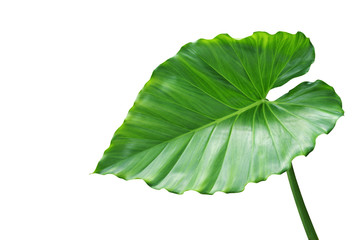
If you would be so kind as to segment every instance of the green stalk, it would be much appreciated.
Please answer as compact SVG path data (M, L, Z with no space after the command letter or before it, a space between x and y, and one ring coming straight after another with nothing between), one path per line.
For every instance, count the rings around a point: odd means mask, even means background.
M312 223L301 194L295 175L294 170L292 164L291 167L287 172L288 177L291 188L299 214L301 219L308 238L310 240L318 240L318 238L315 230Z

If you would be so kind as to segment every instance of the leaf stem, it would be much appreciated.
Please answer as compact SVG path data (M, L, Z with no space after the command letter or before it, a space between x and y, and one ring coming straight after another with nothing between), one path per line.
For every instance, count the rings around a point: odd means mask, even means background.
M315 230L313 226L312 222L308 213L304 202L298 185L294 171L292 164L291 167L287 172L288 178L291 188L296 205L301 219L308 238L310 240L318 240L318 238Z

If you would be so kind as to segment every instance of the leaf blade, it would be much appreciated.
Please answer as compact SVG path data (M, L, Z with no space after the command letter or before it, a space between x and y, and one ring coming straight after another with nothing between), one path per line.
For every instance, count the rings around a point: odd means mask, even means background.
M308 38L301 33L291 34L280 32L274 35L258 32L247 38L238 40L222 34L211 40L201 40L185 45L176 56L161 64L154 72L150 80L141 91L123 124L115 133L109 148L105 152L94 173L113 174L124 179L144 179L147 184L156 189L164 188L171 192L180 194L188 190L193 190L206 194L212 194L217 191L230 192L239 192L244 190L246 183L264 181L272 174L281 174L290 167L292 159L299 155L307 155L314 147L316 137L323 133L329 133L343 112L340 99L332 88L320 80L313 83L303 83L272 103L264 99L271 88L283 85L292 78L306 73L314 59L314 49ZM306 129L299 132L299 126Z

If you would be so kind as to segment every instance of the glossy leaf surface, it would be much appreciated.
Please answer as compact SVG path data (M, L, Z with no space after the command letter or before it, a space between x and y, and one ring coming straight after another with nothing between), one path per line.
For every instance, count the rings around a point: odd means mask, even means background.
M222 34L211 40L201 39L183 46L177 55L167 60L154 71L149 81L141 91L123 124L115 133L110 146L105 152L94 173L113 174L124 179L143 179L152 187L156 189L164 188L177 194L191 189L206 194L212 194L217 191L230 192L242 192L247 183L265 180L269 175L282 173L290 168L292 159L300 155L306 155L314 149L316 136L330 132L339 117L343 115L341 101L331 86L319 80L313 83L306 82L302 83L275 101L266 100L267 93L273 88L281 86L291 79L307 72L315 57L313 46L305 35L299 32L295 35L282 32L272 35L262 32L256 32L252 36L238 40Z

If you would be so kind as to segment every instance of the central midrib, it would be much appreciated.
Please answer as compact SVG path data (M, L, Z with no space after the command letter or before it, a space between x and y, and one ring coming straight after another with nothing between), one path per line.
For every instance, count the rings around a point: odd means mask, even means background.
M177 136L162 142L154 145L142 151L138 152L131 156L132 157L141 153L145 151L147 151L161 144L165 144L165 143L169 142L186 135L200 130L212 125L230 118L234 116L239 115L248 110L257 106L261 104L261 103L268 102L268 100L266 99L261 99L245 107L241 108L234 112L228 115L222 117L216 120L204 125Z
M261 99L245 107L241 108L238 110L228 115L226 115L216 120L204 125L192 130L180 135L168 140L167 140L162 143L170 141L177 138L193 132L198 131L202 129L212 125L230 118L234 116L239 115L244 112L261 104L262 103L269 101L265 99Z

